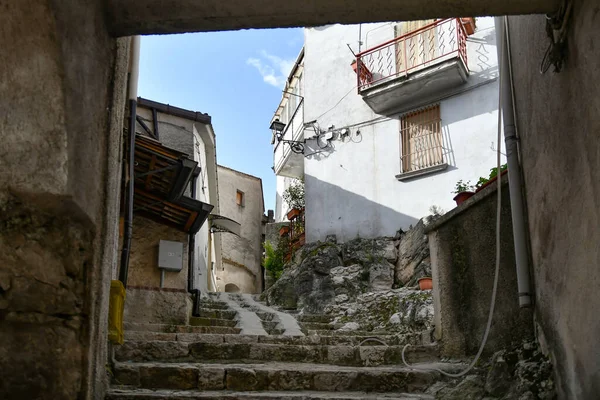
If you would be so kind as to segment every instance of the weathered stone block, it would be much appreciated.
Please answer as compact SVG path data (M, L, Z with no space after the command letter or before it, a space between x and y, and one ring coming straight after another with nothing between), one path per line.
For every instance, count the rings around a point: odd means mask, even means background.
M370 265L369 270L369 291L379 291L388 290L392 288L394 281L394 266L388 262L382 261L384 262L377 263Z
M173 389L186 390L198 388L198 368L190 366L173 365L171 366L141 366L139 370L140 376L140 383L143 388L154 389Z
M327 346L327 362L331 364L340 365L346 365L348 366L357 365L357 351L355 347L349 346Z
M139 362L144 361L183 360L188 358L189 354L188 344L183 342L169 341L125 341L124 344L115 348L115 358L119 361L130 361Z
M225 343L234 344L239 344L258 343L259 339L259 335L225 335L224 334L223 339Z
M219 344L224 342L224 335L220 334L196 333L177 333L176 335L177 341L188 343L193 342L211 343L215 344Z
M347 372L319 371L314 373L313 390L324 391L345 391L352 390L353 382L356 378L358 374L357 372Z
M313 384L313 374L305 371L281 370L270 370L267 374L268 386L262 389L283 391L287 391L310 390Z
M250 351L251 347L250 344L223 344L201 343L191 343L189 346L191 356L198 360L239 360L248 359L250 355Z
M359 349L359 355L361 364L365 366L376 366L384 364L385 362L386 346L360 346Z
M118 364L114 370L113 382L117 385L128 385L136 387L140 387L140 376L138 367L133 365L122 364Z
M225 387L225 369L221 367L209 367L205 366L200 368L198 372L198 389L203 390L223 390Z
M254 370L246 368L227 368L226 379L226 390L245 391L260 390L258 387L258 381L256 372Z

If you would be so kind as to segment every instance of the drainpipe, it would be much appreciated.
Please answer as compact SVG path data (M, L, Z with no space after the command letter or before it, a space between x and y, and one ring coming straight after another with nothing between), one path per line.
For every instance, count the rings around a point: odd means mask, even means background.
M119 274L119 279L126 288L127 281L132 235L134 193L135 173L134 169L135 157L135 137L136 121L139 68L140 42L140 36L133 36L131 44L131 61L128 91L129 106L130 110L129 129L128 181L128 195L126 201L125 235L124 240L121 257L121 262Z
M523 188L518 151L518 138L516 132L516 125L513 98L513 81L510 54L510 46L507 17L495 17L495 24L497 39L503 41L497 47L502 54L498 54L500 65L502 100L502 112L503 116L505 144L508 168L508 175L515 254L517 273L519 304L521 308L532 307L531 283L530 281L529 260L527 246L527 234L524 215Z
M193 273L195 268L195 234L189 234L189 241L188 245L189 249L188 262L188 291L193 297L193 305L192 316L199 316L199 310L200 290L194 288L194 277ZM197 167L194 172L191 182L191 198L196 200L197 183L197 179L200 173L200 168Z

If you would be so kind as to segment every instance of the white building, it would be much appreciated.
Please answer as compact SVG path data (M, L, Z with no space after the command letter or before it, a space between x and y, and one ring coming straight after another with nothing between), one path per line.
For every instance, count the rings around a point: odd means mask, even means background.
M308 242L324 239L327 234L336 234L339 240L392 235L400 228L406 229L428 213L433 204L447 210L455 206L452 192L458 180L477 181L479 176L487 176L495 163L495 152L491 149L497 135L498 71L493 18L477 18L475 31L470 35L460 19L353 25L333 25L305 29L305 46L289 79L285 92L298 93L302 98L285 93L274 118L287 124L282 133L282 140L300 140L301 144L274 141L274 169L277 176L277 200L276 221L283 221L287 210L280 199L289 177L304 177L306 196L306 233ZM294 144L304 146L302 155L291 151Z

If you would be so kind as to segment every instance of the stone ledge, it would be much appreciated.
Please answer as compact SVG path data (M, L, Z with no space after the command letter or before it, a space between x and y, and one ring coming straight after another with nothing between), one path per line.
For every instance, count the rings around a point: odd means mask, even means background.
M426 175L432 173L442 171L448 168L448 164L446 163L441 164L405 173L402 173L395 176L398 181L403 181L408 180Z
M167 288L152 287L144 286L139 286L131 285L126 287L128 288L126 289L142 290L151 291L166 292L183 293L187 293L187 289Z

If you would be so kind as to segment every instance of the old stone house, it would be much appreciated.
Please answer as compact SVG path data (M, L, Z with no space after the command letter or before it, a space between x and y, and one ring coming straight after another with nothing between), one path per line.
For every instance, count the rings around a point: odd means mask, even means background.
M218 167L220 212L222 216L229 218L241 224L239 235L233 235L229 233L216 233L215 235L220 237L221 268L216 269L217 291L249 293L260 293L264 287L263 279L264 273L261 265L262 253L262 241L264 206L262 180L257 177L220 165Z
M129 258L128 274L124 277L114 272L114 279L121 278L128 288L125 303L125 323L186 323L192 312L193 299L214 289L215 280L213 264L220 262L220 238L213 237L211 221L219 209L217 189L216 144L210 116L149 100L138 98L135 155L135 188L133 208L133 233ZM122 204L127 204L128 200L123 198Z

